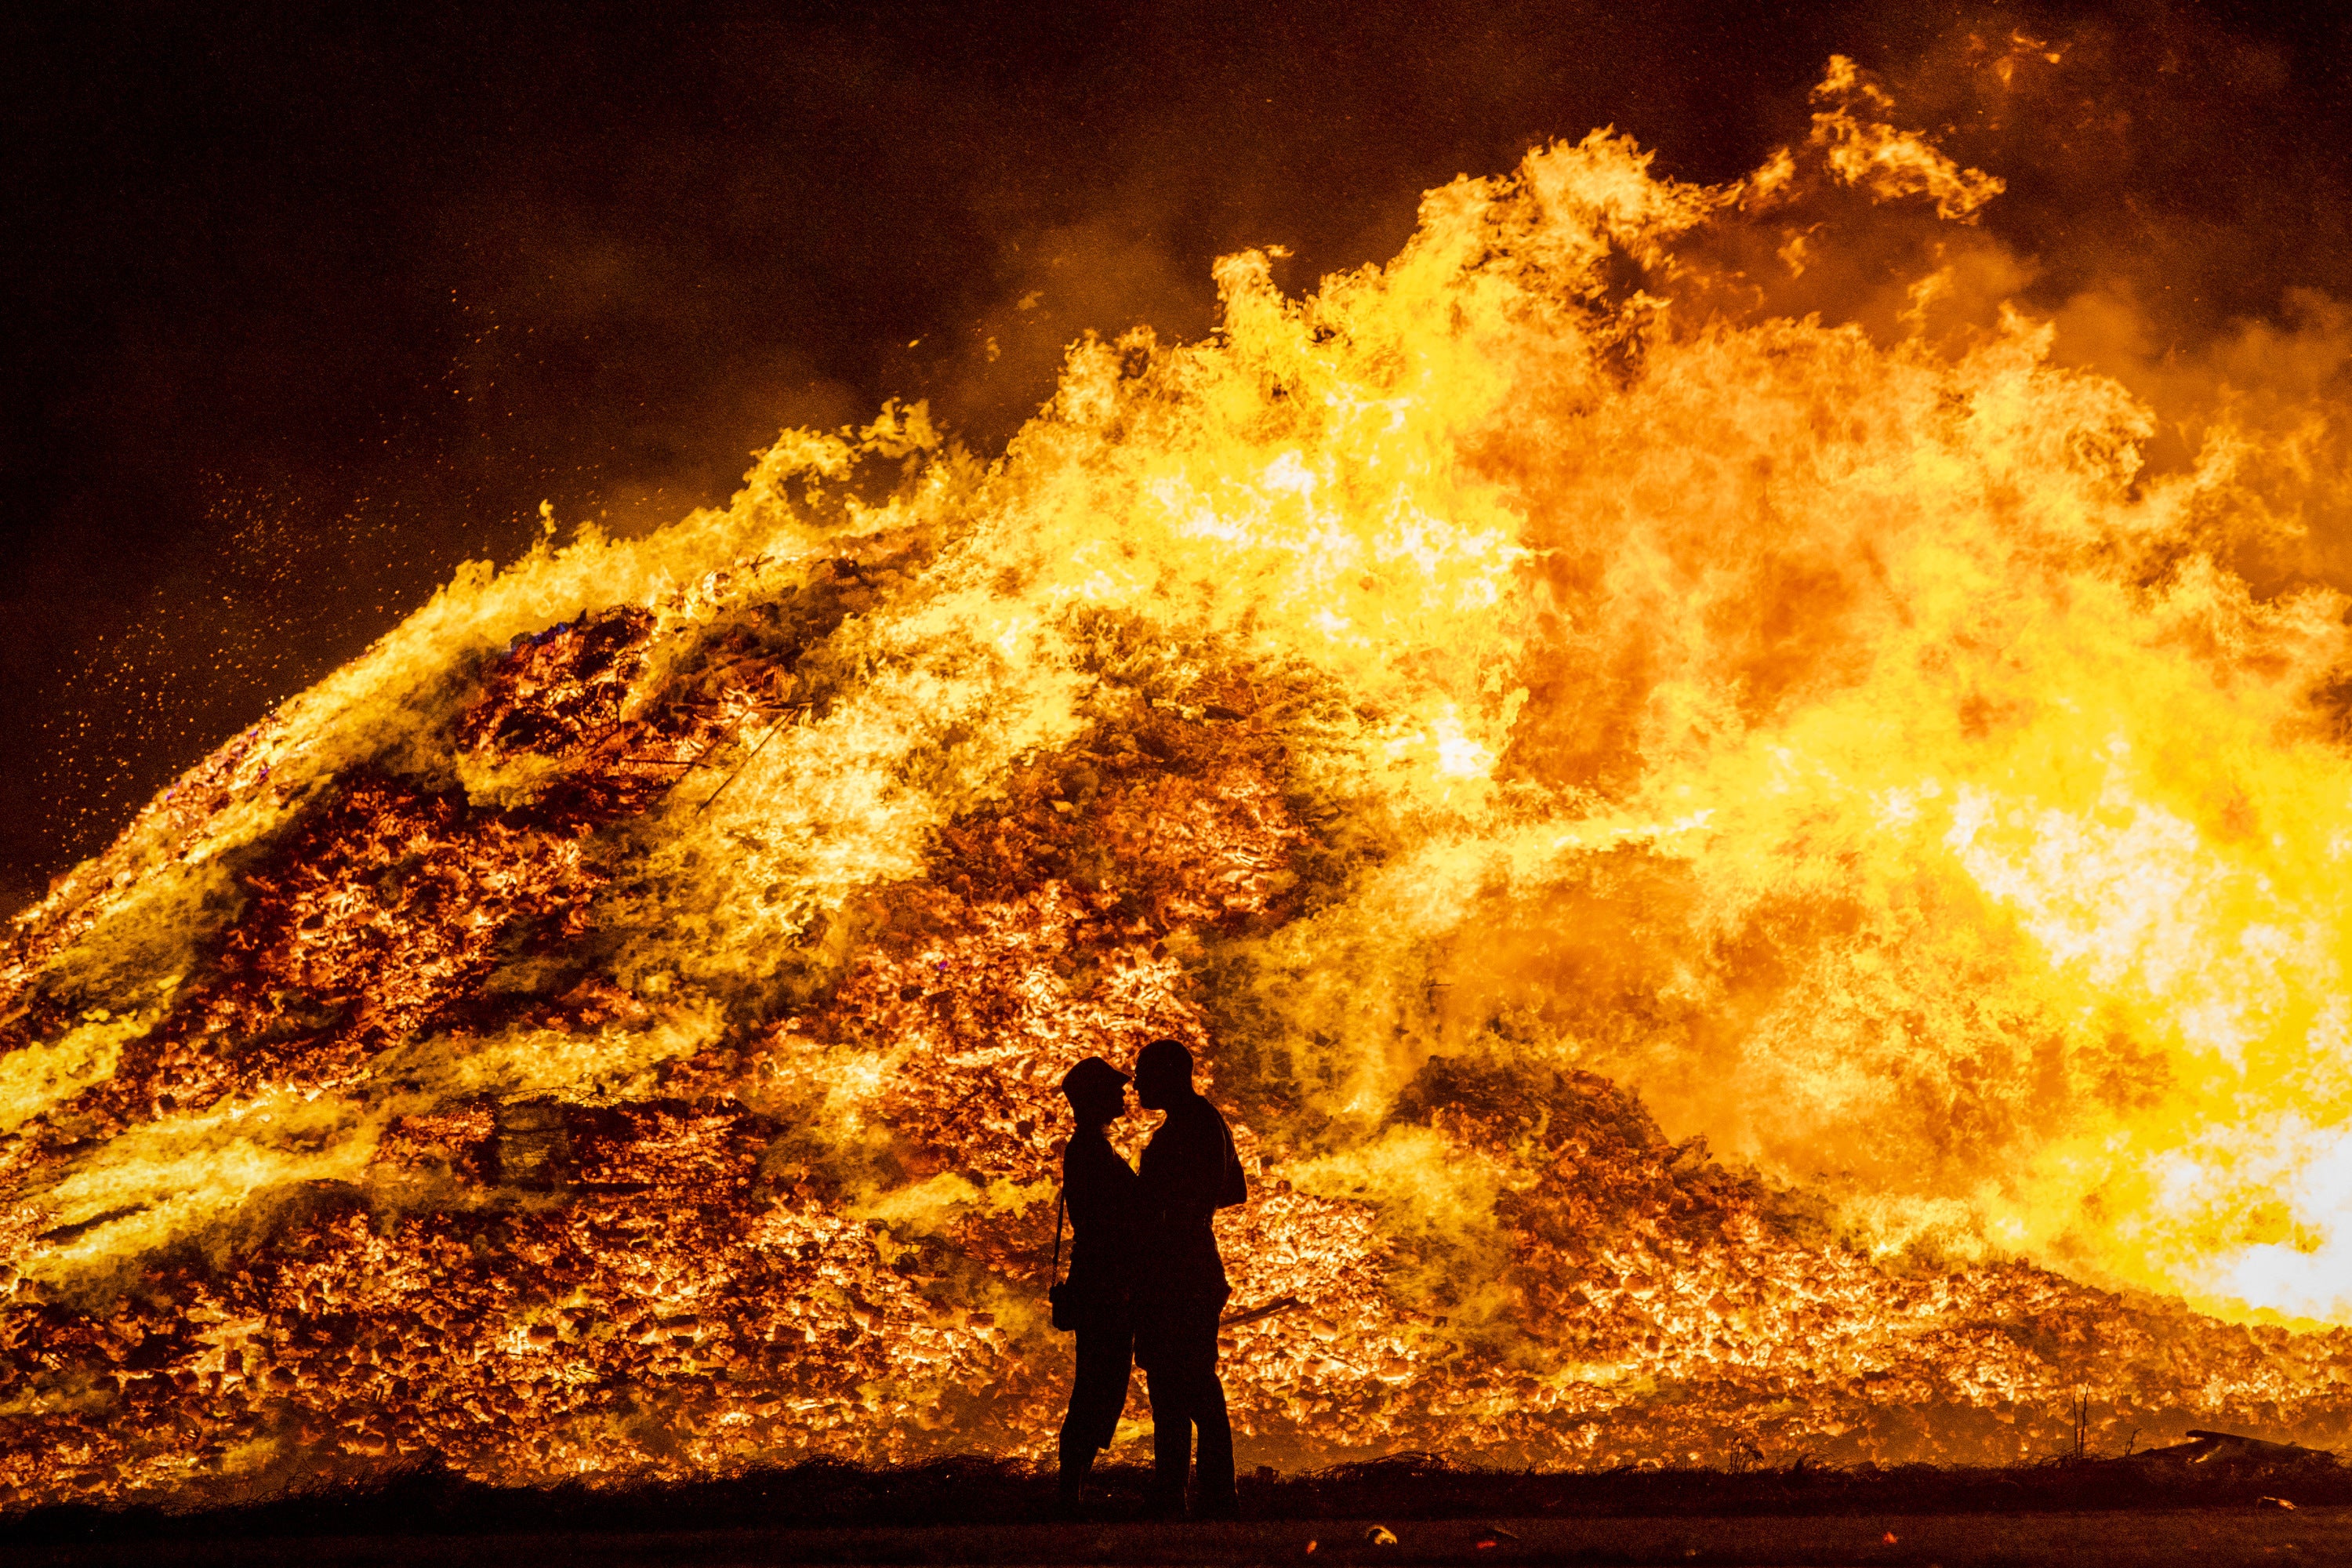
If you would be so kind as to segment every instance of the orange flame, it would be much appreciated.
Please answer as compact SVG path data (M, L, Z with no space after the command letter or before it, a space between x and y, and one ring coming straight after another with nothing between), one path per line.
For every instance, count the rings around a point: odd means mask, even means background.
M895 405L863 431L785 433L727 510L468 571L381 645L197 767L14 928L0 1089L8 1497L218 1495L431 1450L492 1479L698 1473L826 1450L880 1459L974 1446L1042 1453L1066 1371L1040 1310L1062 1071L1167 1034L1192 1042L1232 1116L1259 1196L1224 1232L1238 1301L1301 1300L1228 1336L1236 1423L1262 1458L1298 1459L1412 1445L1513 1463L2016 1457L2058 1442L2078 1390L2120 1430L2225 1417L2312 1436L2343 1425L2352 1202L2339 862L2351 840L2342 595L2247 563L2284 559L2344 475L2330 407L2213 418L2193 464L2150 468L2151 411L2113 380L2053 365L2053 329L2003 305L1971 318L1954 263L1904 280L1880 332L1772 309L1856 225L1966 226L2000 187L1889 122L1885 95L1834 60L1808 140L1728 187L1677 184L1607 132L1432 193L1401 256L1286 299L1257 252L1220 262L1223 326L1203 343L1080 342L1050 406L985 465Z

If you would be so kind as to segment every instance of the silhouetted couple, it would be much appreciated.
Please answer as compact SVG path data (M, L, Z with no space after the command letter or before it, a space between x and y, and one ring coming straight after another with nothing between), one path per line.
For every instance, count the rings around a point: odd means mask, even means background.
M1065 1510L1076 1510L1094 1458L1111 1440L1126 1402L1130 1359L1144 1367L1154 1426L1155 1471L1150 1510L1162 1518L1182 1514L1195 1429L1198 1433L1198 1476L1192 1510L1197 1517L1230 1518L1235 1510L1232 1432L1216 1369L1218 1322L1230 1291L1211 1226L1214 1210L1246 1201L1246 1184L1229 1131L1219 1111L1193 1089L1192 1054L1177 1041L1161 1039L1139 1053L1133 1082L1141 1106L1167 1113L1132 1172L1107 1140L1108 1125L1125 1115L1128 1078L1098 1057L1081 1061L1062 1080L1077 1124L1064 1155L1064 1191L1075 1237L1068 1279L1057 1293L1056 1322L1076 1333L1076 1370L1070 1406L1059 1437L1060 1498Z

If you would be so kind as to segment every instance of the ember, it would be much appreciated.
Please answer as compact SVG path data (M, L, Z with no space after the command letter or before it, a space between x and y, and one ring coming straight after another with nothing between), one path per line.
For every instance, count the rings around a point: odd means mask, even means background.
M435 1454L478 1479L694 1477L824 1452L869 1461L1049 1450L1067 1369L1043 1312L1065 1070L1168 1035L1199 1057L1260 1195L1221 1221L1236 1304L1298 1303L1230 1328L1225 1378L1248 1465L1423 1449L1510 1465L2016 1458L2221 1424L2333 1438L2352 1412L2346 879L2346 602L2320 587L2256 594L2239 569L2296 526L2263 487L2331 451L2324 408L2284 437L2218 425L2193 467L2145 467L2151 415L2114 383L2048 363L2049 331L2011 311L1928 330L1948 273L1908 277L1914 332L1892 341L1774 311L1766 266L1796 275L1851 222L1962 227L2001 187L1888 122L1886 100L1836 61L1808 141L1728 187L1679 184L1607 133L1431 193L1402 256L1287 300L1255 252L1221 263L1224 329L1205 343L1080 342L1052 405L985 465L896 405L863 430L784 433L727 510L468 571L373 650L207 759L16 923L4 956L0 1500L222 1498Z

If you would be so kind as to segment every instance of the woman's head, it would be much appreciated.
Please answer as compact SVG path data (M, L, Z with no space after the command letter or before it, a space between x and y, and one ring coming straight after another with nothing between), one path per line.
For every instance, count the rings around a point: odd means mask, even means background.
M1090 1057L1078 1062L1064 1078L1061 1087L1080 1126L1097 1126L1125 1116L1128 1078L1099 1057Z

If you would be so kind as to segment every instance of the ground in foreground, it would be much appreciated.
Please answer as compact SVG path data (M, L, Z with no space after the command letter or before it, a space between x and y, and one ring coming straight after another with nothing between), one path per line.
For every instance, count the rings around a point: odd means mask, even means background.
M1155 1524L1139 1519L1150 1475L1139 1466L1105 1467L1080 1522L1055 1519L1053 1476L1016 1461L976 1458L876 1469L822 1460L723 1479L626 1488L499 1489L425 1467L367 1486L317 1489L233 1508L204 1510L47 1508L0 1521L0 1550L13 1565L424 1565L428 1568L555 1563L572 1568L770 1563L986 1564L1289 1564L1298 1568L1447 1563L1981 1564L2352 1563L2352 1470L2328 1453L2203 1432L2190 1444L2123 1458L2089 1458L2006 1469L1904 1468L1519 1472L1455 1468L1415 1454L1286 1477L1264 1469L1243 1478L1241 1522Z
M723 1564L1245 1564L1341 1565L1489 1563L1890 1565L2026 1568L2083 1564L2183 1568L2198 1565L2352 1563L2352 1509L2280 1510L2255 1509L2000 1515L1843 1515L1813 1518L1704 1517L1409 1521L1391 1528L1395 1545L1367 1540L1377 1521L1287 1521L1215 1524L1065 1524L711 1531L699 1533L331 1537L49 1543L9 1554L23 1568L67 1564L133 1568L514 1568L514 1564L562 1563L568 1568L715 1568Z

